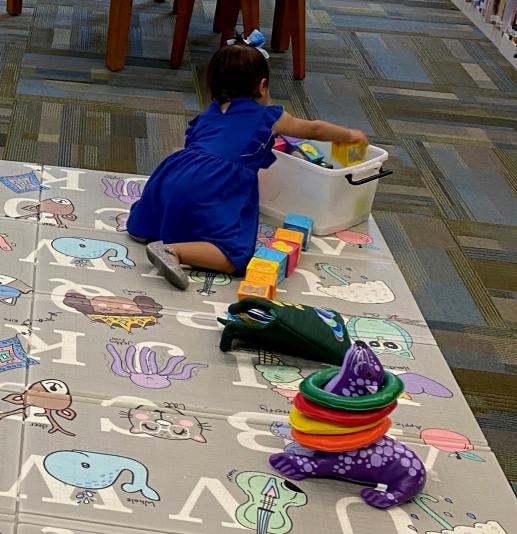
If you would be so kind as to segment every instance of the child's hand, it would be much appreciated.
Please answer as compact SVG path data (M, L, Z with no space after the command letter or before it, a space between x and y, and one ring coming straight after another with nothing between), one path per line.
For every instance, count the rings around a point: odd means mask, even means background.
M344 141L342 142L351 143L359 143L363 144L368 145L368 139L365 133L360 130L354 129L347 129L347 138L342 140Z

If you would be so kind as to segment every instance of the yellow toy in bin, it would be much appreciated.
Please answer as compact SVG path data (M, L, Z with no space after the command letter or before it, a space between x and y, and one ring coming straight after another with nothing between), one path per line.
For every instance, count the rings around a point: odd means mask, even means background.
M356 165L362 163L366 160L367 146L363 143L332 143L331 156L333 159L345 167Z

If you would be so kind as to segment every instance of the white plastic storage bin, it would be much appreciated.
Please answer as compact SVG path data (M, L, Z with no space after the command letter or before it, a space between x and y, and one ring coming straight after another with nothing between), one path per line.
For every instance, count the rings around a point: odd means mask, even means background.
M325 155L325 161L335 164L335 169L327 169L293 156L280 152L274 152L278 160L268 169L262 170L259 175L260 209L263 214L282 221L288 213L299 213L314 219L313 233L319 235L328 235L349 228L366 220L370 214L379 178L391 174L393 171L382 171L382 163L388 159L388 153L383 149L370 145L367 150L367 158L365 162L351 167L343 168L330 158L331 143L315 143Z

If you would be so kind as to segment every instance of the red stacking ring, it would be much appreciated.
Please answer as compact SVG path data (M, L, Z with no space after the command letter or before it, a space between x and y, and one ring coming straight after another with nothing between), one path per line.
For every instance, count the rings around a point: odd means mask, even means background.
M299 392L294 399L293 403L296 408L305 415L314 419L342 426L351 426L349 427L359 426L379 421L387 417L397 406L397 400L385 407L376 410L361 412L345 412L323 407L316 404L308 400Z
M303 446L317 451L332 452L344 452L368 446L384 436L391 426L391 420L387 417L376 426L366 430L350 434L338 435L329 435L309 434L298 431L293 428L291 432L293 440Z

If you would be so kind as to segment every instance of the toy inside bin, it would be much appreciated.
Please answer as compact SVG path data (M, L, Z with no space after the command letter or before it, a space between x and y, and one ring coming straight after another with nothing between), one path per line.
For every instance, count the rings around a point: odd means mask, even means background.
M268 169L262 170L259 175L260 207L262 213L282 221L288 213L300 213L312 218L314 222L313 233L317 235L327 235L349 228L367 220L370 214L379 178L392 174L390 170L383 170L382 165L388 158L388 153L384 149L371 145L367 147L366 160L362 163L344 168L331 157L331 143L319 143L314 143L325 156L325 161L335 164L333 169L325 168L282 152L275 151L277 161Z

